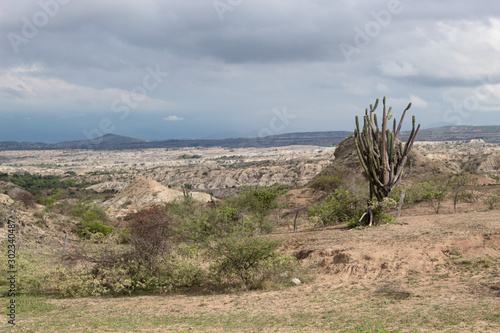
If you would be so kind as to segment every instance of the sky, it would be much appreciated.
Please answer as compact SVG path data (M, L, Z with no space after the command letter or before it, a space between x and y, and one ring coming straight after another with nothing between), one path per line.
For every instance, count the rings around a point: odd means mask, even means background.
M230 0L24 0L0 2L0 140L53 142L87 139L110 133L152 140L203 138L254 137L293 132L354 130L354 116L364 114L364 110L378 98L385 96L397 119L408 103L413 103L408 115L414 115L423 128L463 125L500 125L500 2L489 0ZM408 116L403 127L409 128L412 120Z

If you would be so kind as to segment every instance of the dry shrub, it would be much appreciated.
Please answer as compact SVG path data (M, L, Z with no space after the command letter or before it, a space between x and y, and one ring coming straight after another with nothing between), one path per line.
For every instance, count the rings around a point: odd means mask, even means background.
M23 190L16 193L16 199L22 202L26 208L33 208L36 206L35 203L35 198L30 192L26 191Z
M171 248L168 238L172 236L175 222L173 217L167 213L166 208L162 206L152 206L145 209L127 216L125 219L131 221L129 228L131 235L130 241L135 249L134 254L137 259L146 261L150 263L154 262L157 258L170 252Z

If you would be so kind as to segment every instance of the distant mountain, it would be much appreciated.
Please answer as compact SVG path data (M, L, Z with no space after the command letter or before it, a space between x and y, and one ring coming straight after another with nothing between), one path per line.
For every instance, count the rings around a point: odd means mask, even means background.
M293 145L306 145L327 146L339 143L354 132L350 131L329 131L327 132L306 132L288 133L263 137L251 138L210 139L188 140L147 141L140 139L111 134L107 134L101 137L90 140L67 141L53 144L34 142L22 142L6 141L0 142L0 150L28 150L61 149L84 149L107 150L134 149L161 148L208 147L244 148L253 147L275 147ZM495 143L500 143L500 126L450 126L420 130L417 141L440 141L467 140L481 138L486 142ZM401 139L405 141L410 132L401 132Z
M500 143L500 125L492 125L488 126L447 126L420 130L416 139L418 141L455 141L477 139L482 139L486 142L493 143ZM403 132L401 137L404 141L408 136L409 132Z
M136 144L141 143L146 143L149 141L136 138L112 134L105 134L103 136L89 140L66 141L54 144L51 144L57 149L90 149L94 148L99 149L114 149L111 147L117 147Z
M112 134L105 134L107 135L89 140L66 141L58 143L23 142L5 141L0 142L0 150L42 150L65 149L123 149L130 145L148 143L148 141L140 139Z

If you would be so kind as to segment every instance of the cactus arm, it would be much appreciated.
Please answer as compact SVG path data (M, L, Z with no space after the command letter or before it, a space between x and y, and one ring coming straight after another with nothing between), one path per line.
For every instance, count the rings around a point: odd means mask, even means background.
M381 164L381 168L380 170L382 182L384 185L387 181L387 177L386 152L386 141L387 121L387 117L385 101L385 97L384 96L383 103L383 114L382 131L380 147L380 152L382 159Z
M412 104L410 102L403 112L399 123L398 126L397 131L396 129L395 135L396 139L398 138L401 128L406 112L406 111L410 109Z

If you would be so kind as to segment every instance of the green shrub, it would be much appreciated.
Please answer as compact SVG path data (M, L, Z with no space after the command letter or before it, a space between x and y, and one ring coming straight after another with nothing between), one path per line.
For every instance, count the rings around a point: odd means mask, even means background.
M47 274L46 286L57 294L66 297L78 297L91 296L129 294L140 292L159 291L166 292L176 289L191 288L208 284L208 272L202 268L199 262L191 260L186 260L181 256L175 255L163 256L161 260L156 261L153 270L136 254L130 252L123 254L116 252L108 252L92 258L97 264L91 269L76 270L60 266Z
M398 186L389 193L388 198L389 198L395 201L395 202L399 202L399 201L401 197L402 189L404 189L400 186ZM406 202L406 197L408 190L407 188L405 195L405 200Z
M454 175L448 182L448 185L450 189L456 197L457 201L469 203L473 203L477 202L478 196L475 190L477 186L477 176L467 172Z
M395 219L389 214L385 213L383 209L375 209L373 212L373 216L374 224L383 224L390 223Z
M208 281L208 272L202 268L199 263L188 261L176 256L172 256L170 260L166 264L166 270L160 281L167 282L171 289L189 288L206 285Z
M94 204L90 204L79 201L70 208L70 214L74 217L80 218L80 225L77 227L76 232L80 237L87 239L92 239L96 240L108 236L114 232L115 228L107 225L108 220L109 220L104 210L100 207Z
M169 203L165 206L169 214L175 217L179 220L184 220L189 218L198 212L200 207L194 200L177 200Z
M425 200L423 196L424 196L424 189L421 182L420 183L412 185L412 186L407 188L405 195L404 203L408 204L412 204L421 202ZM399 201L399 199L395 201Z
M115 229L115 228L107 225L103 222L99 220L91 220L93 219L87 220L85 219L81 221L81 225L77 227L76 232L81 238L90 239L92 238L97 239L111 235Z
M20 186L29 191L33 193L42 189L63 189L71 187L77 187L82 188L96 183L89 183L85 181L79 182L76 180L71 178L67 179L63 179L63 177L54 175L36 175L25 172L26 173L15 173L9 176L7 173L0 173L0 180L8 181Z
M449 192L450 188L448 182L444 180L431 180L433 181L424 182L422 185L423 192L421 197L428 202L431 207L435 210L436 214L438 214L441 207L441 203L447 196Z
M241 216L236 209L225 204L218 203L207 210L201 208L197 211L189 216L189 218L185 218L180 225L179 230L179 234L181 234L187 239L200 243L209 242L214 238L223 237L233 233L237 230L241 231Z
M69 215L78 218L85 218L86 215L88 220L92 215L93 219L97 219L105 221L109 220L108 219L107 214L103 208L95 204L89 203L82 201L78 201L74 204L66 203L69 207Z
M484 199L484 203L488 205L488 208L491 210L500 207L500 191L498 191L494 193L489 195Z
M370 216L369 214L371 210L371 219L372 217L371 225L376 225L393 222L393 217L385 212L397 208L397 203L393 198L386 197L381 201L376 200L370 203L366 210L363 214L363 219L362 217L360 225L370 225ZM355 227L356 225L353 221L350 226Z
M354 219L349 220L347 227L349 229L351 229L361 226L361 222L360 224L359 220L354 218Z
M195 159L202 158L202 156L201 155L193 154L194 155L187 154L183 154L178 157L178 159Z
M111 291L104 286L102 280L94 279L93 275L89 272L80 272L72 270L59 266L54 271L52 274L53 288L52 287L53 292L64 297L74 297L97 296L103 295L108 293Z
M324 170L317 176L313 179L309 185L313 189L319 191L323 191L329 193L331 193L338 189L341 189L343 186L346 178L349 173L347 169L341 166L332 165Z
M39 294L40 292L45 286L47 282L47 276L43 276L40 272L40 267L38 263L37 264L31 254L25 254L23 255L18 255L16 259L17 277L16 291L20 293L24 293Z
M353 219L359 219L363 212L362 211L357 198L348 191L344 190L335 190L333 194L329 195L324 201L309 208L308 213L310 218L318 217L323 225L332 225L349 221Z
M62 195L59 189L57 189L53 191L50 195L44 194L41 192L36 196L36 202L42 205L46 206L47 209L51 209L56 203L56 201L60 199Z
M267 217L273 209L277 208L278 204L276 200L279 196L287 192L281 185L277 184L266 188L262 187L255 188L245 187L241 193L236 197L228 200L228 206L235 208L240 212L245 213L245 219L252 223L256 229L263 233L268 233L272 232L275 226Z
M162 262L158 262L153 272L138 260L127 256L114 263L111 267L108 263L98 265L93 268L90 275L86 274L82 275L84 279L93 281L98 288L100 294L113 294L130 293L138 291L148 291L159 290L166 292L176 289L183 288L189 288L204 285L207 281L207 272L201 268L198 264L179 259L174 256ZM95 293L94 290L83 289L83 293Z
M219 157L210 159L211 160L217 160L215 161L222 160L241 160L245 159L245 156L241 155L234 155L228 156L224 155Z
M295 258L281 254L277 250L281 245L283 241L267 239L261 236L241 237L237 235L233 235L219 240L209 250L209 255L214 261L210 268L217 282L232 284L237 280L241 280L247 288L255 288L262 287L265 283L269 281L290 269L295 261Z

